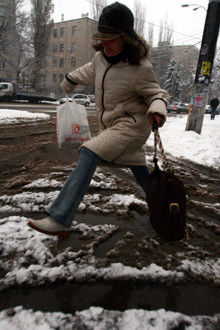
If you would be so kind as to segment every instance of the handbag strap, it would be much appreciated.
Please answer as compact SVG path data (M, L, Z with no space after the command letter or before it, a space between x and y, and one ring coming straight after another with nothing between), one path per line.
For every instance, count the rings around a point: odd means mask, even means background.
M168 171L172 172L172 168L171 168L165 153L160 136L157 123L155 119L153 121L152 130L154 133L154 156L153 161L155 164L155 168L157 165L157 160L158 162L157 155L157 144L159 147L159 149L161 153L162 157L162 167L164 171Z

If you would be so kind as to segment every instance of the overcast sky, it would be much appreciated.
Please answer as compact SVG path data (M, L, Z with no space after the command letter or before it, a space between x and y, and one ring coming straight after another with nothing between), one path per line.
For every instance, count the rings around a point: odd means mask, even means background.
M173 27L174 32L173 37L174 45L180 45L184 44L186 45L199 43L202 37L206 15L206 10L203 8L193 11L193 6L186 8L181 7L182 4L197 4L203 7L207 8L209 1L207 0L192 1L182 0L139 0L145 8L146 14L146 31L150 23L154 23L154 32L155 38L154 42L156 47L156 37L158 34L161 20L166 20L166 16L169 26ZM60 22L62 13L64 16L64 20L68 20L80 18L82 13L83 14L89 13L89 17L91 17L91 4L92 0L53 0L54 6L54 12L53 17L55 22ZM133 11L134 0L120 0L118 1L128 6ZM108 0L108 4L112 3L115 1ZM26 0L27 4L30 0ZM200 47L200 43L196 46Z

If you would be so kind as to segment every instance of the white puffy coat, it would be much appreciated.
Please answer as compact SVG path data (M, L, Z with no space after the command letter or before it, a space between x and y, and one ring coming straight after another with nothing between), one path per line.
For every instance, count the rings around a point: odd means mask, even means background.
M83 145L97 154L105 161L126 165L145 165L146 163L143 147L151 132L151 127L148 122L148 114L158 113L166 119L166 103L169 99L169 95L165 90L161 89L159 85L151 64L147 59L142 60L140 65L131 65L122 61L116 64L111 64L107 62L102 53L100 51L95 54L93 61L68 74L68 78L77 84L88 85L95 84L95 92L96 110L101 131L99 135L87 142ZM65 92L70 93L74 91L75 85L64 79L61 85Z

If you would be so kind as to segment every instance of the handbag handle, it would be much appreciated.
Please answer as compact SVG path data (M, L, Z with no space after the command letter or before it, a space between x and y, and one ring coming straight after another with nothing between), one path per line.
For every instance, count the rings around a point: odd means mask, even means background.
M170 166L164 150L160 136L157 122L155 118L153 118L152 130L154 133L154 155L153 162L155 163L155 167L159 166L157 164L158 159L157 158L157 145L159 145L159 149L161 153L162 157L162 169L163 167L164 171L168 171L172 172L172 168Z

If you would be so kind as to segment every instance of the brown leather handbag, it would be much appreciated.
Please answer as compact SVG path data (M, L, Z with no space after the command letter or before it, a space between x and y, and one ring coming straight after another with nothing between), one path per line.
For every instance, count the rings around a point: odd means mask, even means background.
M166 157L163 148L158 129L154 122L153 128L154 134L154 145L155 149L153 161L155 165L155 167L151 174L147 183L146 198L148 205L150 216L150 221L152 226L157 233L165 239L169 241L174 241L183 239L185 237L186 219L186 195L184 186L182 182L173 172L170 168ZM160 169L158 165L157 152L157 144L159 144L160 150L163 157L163 170Z

